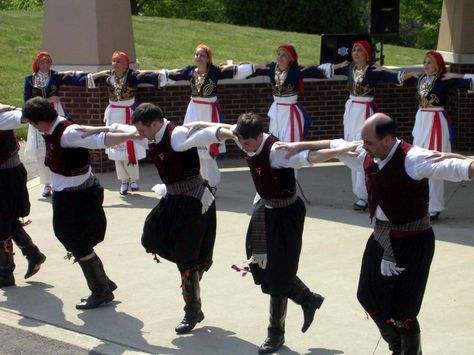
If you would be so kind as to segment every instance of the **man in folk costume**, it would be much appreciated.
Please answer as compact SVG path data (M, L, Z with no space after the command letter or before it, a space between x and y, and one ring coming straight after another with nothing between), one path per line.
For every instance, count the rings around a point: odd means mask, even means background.
M474 177L474 161L457 154L434 152L409 144L396 138L395 122L385 114L377 113L366 120L362 128L361 137L364 143L356 149L357 156L339 156L341 160L351 168L364 171L368 194L370 216L376 219L373 233L368 240L363 256L357 296L360 303L375 322L393 354L421 354L420 326L417 317L420 310L434 252L434 235L430 222L428 207L428 179L456 181L468 180ZM307 142L285 146L294 153L302 149L315 149L331 147L343 147L350 143L340 140Z
M102 206L103 200L103 189L98 180L91 172L88 149L100 149L127 141L136 137L136 132L126 133L102 133L84 137L84 132L80 131L79 126L64 117L60 117L45 98L35 97L26 102L23 109L23 117L44 135L46 146L46 154L45 163L51 170L53 194L52 204L53 210L53 226L56 237L63 244L69 255L71 254L80 265L91 292L90 296L82 298L80 303L76 304L76 309L88 309L95 308L114 299L113 291L118 287L107 277L101 260L94 251L94 247L104 239L106 228L106 217Z
M322 150L315 152L304 151L286 160L286 151L278 149L278 138L264 132L263 118L253 113L245 113L239 117L236 126L221 124L220 134L225 137L234 135L238 145L245 153L255 187L260 198L255 206L249 226L246 239L246 249L254 282L261 287L262 292L270 295L270 320L267 331L267 337L258 350L258 354L266 354L275 352L284 344L285 322L288 297L302 308L304 319L301 331L305 333L313 321L316 310L320 307L324 299L321 295L312 292L297 275L306 210L303 201L296 195L296 183L294 169L299 168L330 159L353 149L349 146L343 148ZM194 129L211 126L211 123L197 122Z
M25 276L25 280L38 272L46 257L33 242L31 238L23 228L20 218L30 214L30 205L27 187L27 172L19 158L19 145L13 130L24 125L21 110L17 110L10 106L0 104L0 220L0 287L15 286L15 281L13 273L15 268L12 238L17 244L28 261L28 267Z
M133 115L132 120L140 135L150 141L149 156L153 161L166 188L166 193L159 203L150 213L145 221L142 239L142 243L147 252L154 253L177 264L181 277L182 296L185 302L184 317L174 330L179 334L189 332L205 318L201 308L200 281L204 273L211 267L216 230L216 215L215 198L207 181L203 179L200 173L199 157L197 147L220 143L216 135L219 131L216 126L189 136L187 128L175 125L164 118L160 108L149 103L139 105Z

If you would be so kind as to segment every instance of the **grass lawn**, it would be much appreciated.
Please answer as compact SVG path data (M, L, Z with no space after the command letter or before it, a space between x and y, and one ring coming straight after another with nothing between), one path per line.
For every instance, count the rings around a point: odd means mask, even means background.
M133 26L137 59L142 69L180 68L193 63L194 50L197 44L206 42L213 50L213 62L219 63L231 58L234 62L247 61L255 63L266 63L274 60L276 47L282 43L290 43L296 47L301 64L319 63L320 46L321 36L305 34L213 23L176 19L133 16ZM23 93L24 77L32 72L31 65L35 51L41 50L42 26L42 12L0 11L0 32L3 38L0 42L0 52L2 56L0 62L0 102L19 106L23 105ZM384 45L385 65L404 65L421 64L425 50L388 45ZM22 131L21 136L26 135Z

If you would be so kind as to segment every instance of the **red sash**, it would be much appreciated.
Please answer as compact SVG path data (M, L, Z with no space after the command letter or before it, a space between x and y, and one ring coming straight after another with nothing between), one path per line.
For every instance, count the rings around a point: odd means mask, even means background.
M442 111L426 109L421 109L421 111L430 112L434 112L433 124L431 130L430 140L429 145L429 150L434 150L441 151L442 147L441 123L440 114L438 114ZM435 139L436 141L436 148L435 145Z
M301 115L299 111L296 103L277 103L277 105L288 106L290 106L290 126L291 142L295 142L295 121L298 128L298 133L299 141L303 141L303 129L301 121Z
M134 147L134 143L131 139L126 142L129 165L130 164L131 164L133 165L137 163L135 151ZM131 124L131 106L124 106L112 105L111 103L110 107L113 108L123 108L125 111L125 123L129 125Z
M200 101L193 99L192 100L194 103L199 104L211 105L212 109L212 111L211 122L215 123L219 123L219 111L221 111L221 109L218 102L216 101L214 102ZM220 154L219 149L219 145L218 143L214 143L209 146L209 153L212 157L216 157Z

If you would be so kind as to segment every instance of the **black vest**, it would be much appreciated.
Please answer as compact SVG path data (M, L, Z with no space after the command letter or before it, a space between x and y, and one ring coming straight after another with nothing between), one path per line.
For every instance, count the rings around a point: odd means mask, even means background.
M293 168L287 168L275 169L271 167L270 160L270 156L271 148L278 139L271 134L266 140L260 153L251 157L249 156L246 157L256 189L260 196L267 199L280 199L292 197L296 192L296 188L294 170Z
M199 156L197 150L195 147L182 152L177 152L172 149L171 142L171 137L173 130L177 127L173 124L169 122L165 129L163 137L159 143L154 144L150 144L148 154L149 152L149 157L155 165L164 184L168 185L177 182L186 180L193 177L199 176L200 170Z
M44 135L46 147L45 165L49 167L52 172L65 176L76 176L84 174L89 171L90 163L88 150L84 148L63 148L60 144L61 138L66 128L74 123L68 120L64 120L59 123L54 130L51 135Z
M13 130L0 130L0 164L2 164L15 155L19 150L19 145L16 138Z
M420 219L426 215L428 210L429 192L428 183L428 179L415 180L408 176L405 169L405 160L407 153L413 146L403 141L401 141L390 161L380 171L373 160L373 157L367 154L364 161L365 180L368 192L368 199L370 214L372 218L375 214L376 208L379 205L391 223L402 224L411 222Z

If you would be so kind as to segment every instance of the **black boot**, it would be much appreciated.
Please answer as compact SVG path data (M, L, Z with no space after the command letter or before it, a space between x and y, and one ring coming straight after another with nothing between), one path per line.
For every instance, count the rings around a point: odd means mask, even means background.
M401 355L401 337L400 333L397 328L394 324L383 321L374 321L377 326L383 339L388 343L389 349L392 351L392 355Z
M270 316L267 337L262 345L259 347L258 352L260 354L268 354L276 352L284 343L285 323L288 297L279 297L271 296L270 301Z
M289 298L297 304L301 305L303 312L304 318L304 322L301 330L304 334L311 324L312 324L316 310L320 308L324 300L324 297L316 293L312 293L306 285L297 277L290 291Z
M107 281L109 288L109 289L111 292L115 291L118 287L115 282L114 282L107 277ZM89 297L89 295L81 298L81 301L86 301Z
M185 315L182 321L176 326L175 330L177 334L185 333L191 331L196 325L204 319L204 315L201 309L200 289L199 278L199 270L191 271L188 270L181 274L182 282L182 292L185 303L184 312L185 310Z
M13 245L10 239L4 241L0 241L0 287L15 286L15 281L14 277L13 272L15 268L14 260Z
M22 227L20 227L13 231L12 238L15 243L21 250L24 255L28 261L28 267L24 278L27 279L37 273L40 269L41 265L46 259L46 257L33 242L31 238Z
M102 304L107 303L113 300L114 296L109 287L109 280L104 270L103 265L100 259L96 254L93 258L83 261L79 260L79 264L81 267L87 282L89 288L92 292L90 296L76 305L76 309L91 309L96 308Z
M406 355L422 355L420 331L419 323L415 317L411 322L405 322L404 326L398 327L401 335L401 348L402 350L401 354Z

